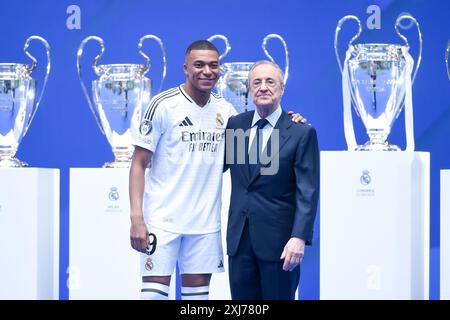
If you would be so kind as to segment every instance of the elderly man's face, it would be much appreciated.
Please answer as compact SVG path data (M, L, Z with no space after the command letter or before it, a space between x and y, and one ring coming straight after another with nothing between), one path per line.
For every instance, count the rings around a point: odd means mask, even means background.
M269 64L262 64L253 69L249 76L250 84L250 93L252 98L255 105L261 107L268 107L277 106L280 102L281 98L283 94L284 86L280 78L280 74L278 70L273 66Z

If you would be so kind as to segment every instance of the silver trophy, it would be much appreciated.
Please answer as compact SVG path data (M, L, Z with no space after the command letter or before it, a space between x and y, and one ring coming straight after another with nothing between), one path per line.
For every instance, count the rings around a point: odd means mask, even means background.
M82 41L77 53L77 66L80 82L90 108L102 133L105 134L115 157L114 161L104 164L103 167L110 168L126 168L130 166L132 154L134 150L132 143L132 131L138 128L143 114L152 96L152 81L145 76L151 66L151 60L142 50L143 42L147 39L154 39L161 47L163 62L163 72L158 93L161 89L166 75L166 53L163 43L160 38L154 35L145 35L138 40L138 51L146 59L146 64L114 64L96 65L105 49L103 38L95 36L89 36ZM91 99L82 78L81 65L80 61L82 56L84 47L91 39L100 43L101 51L94 59L92 66L99 79L92 81L92 89L93 99Z
M447 70L447 72L449 80L450 80L450 68L449 61L450 45L450 41L449 39L447 46L446 52L445 54L445 58Z
M239 113L256 109L250 97L249 99L249 91L247 85L249 71L254 63L255 62L233 62L231 63L223 63L220 68L221 72L221 76L217 83L216 88L219 94L234 106ZM285 66L283 83L286 84L289 71L289 57L287 45L283 38L277 34L269 34L263 39L262 48L266 56L273 62L275 61L268 52L266 48L267 41L273 38L279 39L283 44L285 52ZM217 38L222 39L225 43L225 52L219 56L219 60L225 57L231 49L229 42L226 36L218 34L208 37L207 41L212 41Z
M412 96L412 86L421 62L422 48L422 36L420 27L415 18L409 15L403 15L397 18L395 25L396 32L405 43L404 45L374 43L370 44L352 44L360 35L362 30L360 21L357 17L349 15L342 18L338 23L335 33L334 45L336 56L342 75L343 101L344 107L344 124L345 136L349 150L388 151L401 150L398 146L390 145L387 140L394 122L404 107L405 111L406 151L414 151ZM419 38L419 54L414 72L413 74L414 61L409 52L409 41L399 32L399 23L405 19L412 20L417 27ZM344 22L351 19L358 22L358 33L350 40L346 54L344 65L341 64L338 51L338 35ZM370 140L362 146L356 144L351 112L352 102L357 113L362 120Z
M32 61L30 65L15 63L0 63L0 167L25 167L29 165L14 157L22 139L25 135L39 106L48 78L51 66L50 59L50 47L48 43L44 38L37 36L30 36L26 41L24 47L24 52ZM43 83L38 95L36 80L30 77L37 65L37 60L29 53L28 48L32 40L37 40L43 43L46 49L47 59L47 65ZM38 97L35 104L36 95Z

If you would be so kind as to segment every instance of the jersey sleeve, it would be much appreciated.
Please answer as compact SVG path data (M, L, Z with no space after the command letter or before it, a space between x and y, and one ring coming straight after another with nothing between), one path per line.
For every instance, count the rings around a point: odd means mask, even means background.
M164 106L161 102L159 103L153 103L151 101L141 120L139 127L135 129L132 135L132 144L146 149L155 152L156 148L161 137L165 131L165 124L166 120L165 115Z

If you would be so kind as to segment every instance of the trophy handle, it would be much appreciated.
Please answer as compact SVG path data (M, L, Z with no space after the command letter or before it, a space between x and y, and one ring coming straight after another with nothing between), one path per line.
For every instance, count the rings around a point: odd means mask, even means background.
M41 100L46 87L47 82L51 67L51 52L50 47L47 41L43 38L39 36L34 35L29 37L26 41L24 45L24 52L32 61L31 65L27 67L30 75L36 67L38 61L29 53L28 48L32 40L37 40L43 43L46 49L47 61L46 73L44 77L44 81L37 100L35 107L32 112L28 121L28 126L31 122L36 112ZM27 125L26 131L28 129Z
M422 53L423 42L422 39L422 34L420 26L416 19L413 16L409 15L400 15L402 16L398 17L395 24L395 28L396 32L399 36L404 41L406 46L409 48L410 46L408 41L406 37L401 34L399 30L399 25L402 20L407 19L412 20L415 24L417 28L418 32L419 42L419 53L415 70L412 77L412 83L413 85L418 70L421 63Z
M447 68L447 72L449 80L450 80L449 58L450 48L450 41L449 39L447 46L446 52L445 55L445 59Z
M166 51L163 43L161 39L158 37L154 35L145 35L139 39L138 46L139 53L143 56L146 61L146 64L143 73L144 74L150 70L151 65L151 61L150 59L142 50L143 43L145 40L150 38L155 40L159 45L161 49L162 53L163 63L163 70L162 77L158 91L158 93L161 92L162 87L166 76L166 68L167 64L166 55Z
M77 52L77 69L80 82L83 91L87 99L90 108L99 127L102 133L105 134L100 121L99 116L95 110L87 89L82 78L81 65L81 57L83 53L84 46L91 40L95 40L100 44L101 50L94 59L92 66L96 74L99 75L102 73L102 68L97 66L98 61L104 52L105 48L103 39L97 36L89 36L83 39Z
M225 51L223 54L219 55L219 61L225 57L231 49L228 38L226 36L219 34L215 34L207 39L207 41L211 42L216 39L218 38L223 40L225 44Z
M285 41L280 35L276 34L269 34L263 39L262 48L266 56L273 62L275 62L273 58L266 49L267 41L273 38L275 38L279 39L282 43L284 47L285 53L285 66L283 83L286 84L288 78L289 68L289 56L288 49L287 45Z
M335 53L336 57L341 73L343 72L343 67L339 57L338 42L338 36L343 24L348 20L355 20L358 24L358 30L357 34L353 36L349 42L348 46L351 46L355 40L359 37L362 31L362 28L360 20L356 16L352 15L347 15L340 19L338 23L335 31L334 44Z

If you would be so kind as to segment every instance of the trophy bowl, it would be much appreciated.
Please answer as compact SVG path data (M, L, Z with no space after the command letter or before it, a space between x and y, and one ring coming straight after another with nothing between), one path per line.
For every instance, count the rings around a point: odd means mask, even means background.
M239 113L256 109L252 101L248 96L249 92L247 84L249 71L254 63L252 62L236 62L234 63L225 63L221 65L221 75L216 86L222 97L235 106L236 109Z
M401 150L398 146L389 144L387 139L395 121L403 110L405 110L406 151L414 151L413 113L412 108L412 86L421 62L422 48L422 36L420 27L415 18L409 15L402 15L397 18L395 25L396 32L405 43L404 45L376 43L352 44L362 33L361 21L355 16L349 15L344 17L339 21L335 32L334 45L337 60L342 76L344 128L348 151L396 151ZM419 53L413 74L414 61L409 52L409 42L399 31L400 22L405 19L411 20L416 24L419 37ZM338 36L342 26L347 20L355 20L358 24L358 31L349 42L344 64L341 63L338 50ZM357 114L361 118L370 140L363 145L357 145L353 125L351 110L351 105L353 105Z
M35 80L31 78L26 65L10 63L0 63L0 167L23 167L28 165L15 157L18 147L26 131L29 121L34 110L35 90Z
M38 36L31 36L25 41L24 52L32 61L31 65L16 63L0 63L0 167L11 168L25 167L29 165L15 157L19 146L28 129L37 110L45 88L50 70L50 48L48 42L44 39ZM47 63L46 74L39 94L37 94L36 80L30 77L37 64L36 59L27 51L28 47L32 40L38 40L46 46L47 58Z
M357 150L370 150L374 151L381 150L390 151L401 150L397 146L391 145L387 142L387 138L390 133L394 122L397 118L402 110L406 92L405 81L406 74L410 68L407 68L407 62L402 53L402 46L398 45L382 44L357 44L352 49L352 58L350 58L347 65L349 74L350 86L352 92L353 104L366 129L370 140L366 144L357 147Z
M103 164L103 168L126 168L130 167L134 150L132 143L132 132L139 128L142 116L151 99L152 87L152 81L144 75L149 71L151 64L150 58L141 50L145 39L153 39L158 43L162 52L163 62L163 72L159 90L161 90L166 74L166 52L161 39L153 35L145 35L139 39L138 46L139 53L145 58L147 64L110 64L96 65L104 50L104 42L102 38L95 36L89 36L81 42L77 55L77 66L80 82L90 108L101 131L106 136L114 155L114 161ZM84 47L90 40L94 40L100 44L101 51L94 59L92 66L98 78L92 82L92 101L82 77L81 58Z
M254 110L255 106L251 98L249 100L249 89L247 84L249 72L254 63L255 62L231 62L221 64L220 71L220 77L216 85L216 91L226 100L232 104L239 113ZM277 34L269 34L263 39L262 48L266 56L273 62L275 61L266 48L268 40L275 38L281 42L284 48L285 57L284 84L286 84L289 71L289 55L287 45L283 38ZM223 35L217 34L208 38L208 41L212 41L217 38L223 40L225 44L225 52L219 56L219 61L227 55L231 48L228 38Z
M131 130L139 127L142 113L150 101L151 94L151 80L144 76L145 66L138 64L109 64L107 65L99 65L100 75L99 79L92 82L92 88L94 105L99 118L102 129L106 137L112 148L115 158L113 162L106 163L103 167L112 168L114 167L119 168L129 166L134 149L130 142L131 140Z

